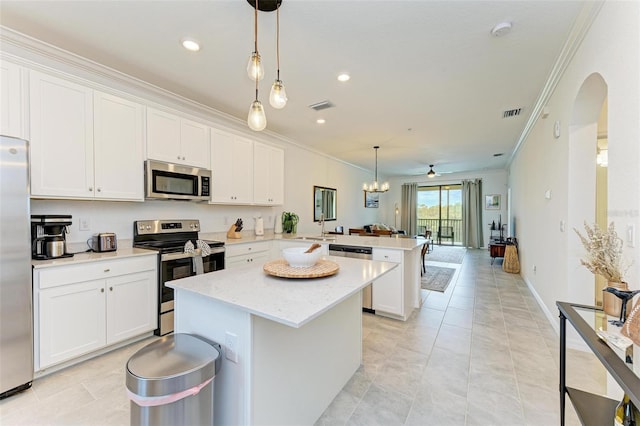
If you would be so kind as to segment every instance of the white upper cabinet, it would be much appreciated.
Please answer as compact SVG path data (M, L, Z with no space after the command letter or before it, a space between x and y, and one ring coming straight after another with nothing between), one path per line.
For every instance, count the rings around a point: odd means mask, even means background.
M272 205L283 204L284 194L284 150L264 144L214 128L211 132L211 142L212 194L211 203L219 204Z
M0 135L11 136L21 138L25 138L24 129L24 105L22 85L22 67L4 60L0 62Z
M140 201L144 200L143 187L143 151L144 147L143 130L143 107L138 104L61 79L37 72L30 71L31 183L31 196L57 198L127 200Z
M209 127L199 123L182 118L178 116L151 108L147 108L147 158L156 160L210 169L209 151Z
M253 164L254 170L254 200L255 204L276 205L284 204L284 152L282 149L256 142L255 141L254 148Z
M212 129L211 138L211 147L212 191L211 202L229 204L252 204L253 200L253 141L218 129Z
M93 91L83 86L31 70L30 75L30 94L31 196L85 198L94 198L93 147Z
M143 133L144 111L141 105L113 96L99 92L94 92L94 138L95 176L96 198L144 200L144 138Z

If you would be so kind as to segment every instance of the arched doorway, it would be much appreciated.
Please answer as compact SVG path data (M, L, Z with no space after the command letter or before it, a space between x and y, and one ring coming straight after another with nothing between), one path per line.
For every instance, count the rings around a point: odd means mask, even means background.
M607 127L607 84L599 73L595 73L586 78L579 90L574 103L569 131L568 186L568 221L569 229L579 229L582 233L584 221L590 224L597 223L601 226L606 226L608 220L607 213L607 168L597 163L598 153L602 159L606 148L608 154ZM568 295L570 299L589 305L601 303L602 297L601 291L607 284L580 265L580 260L584 255L584 249L576 235L572 233L568 237Z

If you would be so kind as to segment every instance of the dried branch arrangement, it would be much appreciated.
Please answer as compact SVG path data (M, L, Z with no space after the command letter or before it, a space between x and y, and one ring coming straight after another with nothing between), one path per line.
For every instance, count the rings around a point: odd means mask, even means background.
M574 230L579 237L587 253L586 259L581 259L581 264L594 274L600 275L609 281L614 282L623 282L623 276L631 265L625 265L622 257L623 247L623 240L616 234L614 222L610 223L608 229L602 230L596 223L591 228L585 221L584 225L586 236L583 236L575 227Z

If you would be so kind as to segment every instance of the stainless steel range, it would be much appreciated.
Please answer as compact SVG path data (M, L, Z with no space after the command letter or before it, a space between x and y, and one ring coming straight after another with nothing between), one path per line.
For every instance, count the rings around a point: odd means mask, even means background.
M218 241L205 241L199 242L198 235L200 228L199 220L146 220L134 222L133 247L155 250L159 251L159 283L158 322L159 328L155 331L155 335L165 335L174 331L174 291L165 285L166 282L195 275L199 273L208 273L223 269L225 253L224 242ZM189 240L191 245L184 251ZM207 256L202 254L207 251L211 252Z

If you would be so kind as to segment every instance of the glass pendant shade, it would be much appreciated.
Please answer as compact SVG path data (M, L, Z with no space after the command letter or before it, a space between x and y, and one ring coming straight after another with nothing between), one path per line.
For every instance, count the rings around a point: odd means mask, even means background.
M260 101L256 100L251 103L247 121L249 128L255 131L261 131L267 126L266 117L263 106Z
M262 80L264 77L264 68L261 61L260 55L254 51L251 55L248 62L247 69L247 73L250 79L255 81L258 80Z
M281 109L285 107L288 99L287 98L284 83L280 80L275 80L271 88L269 100L271 106L277 109Z

